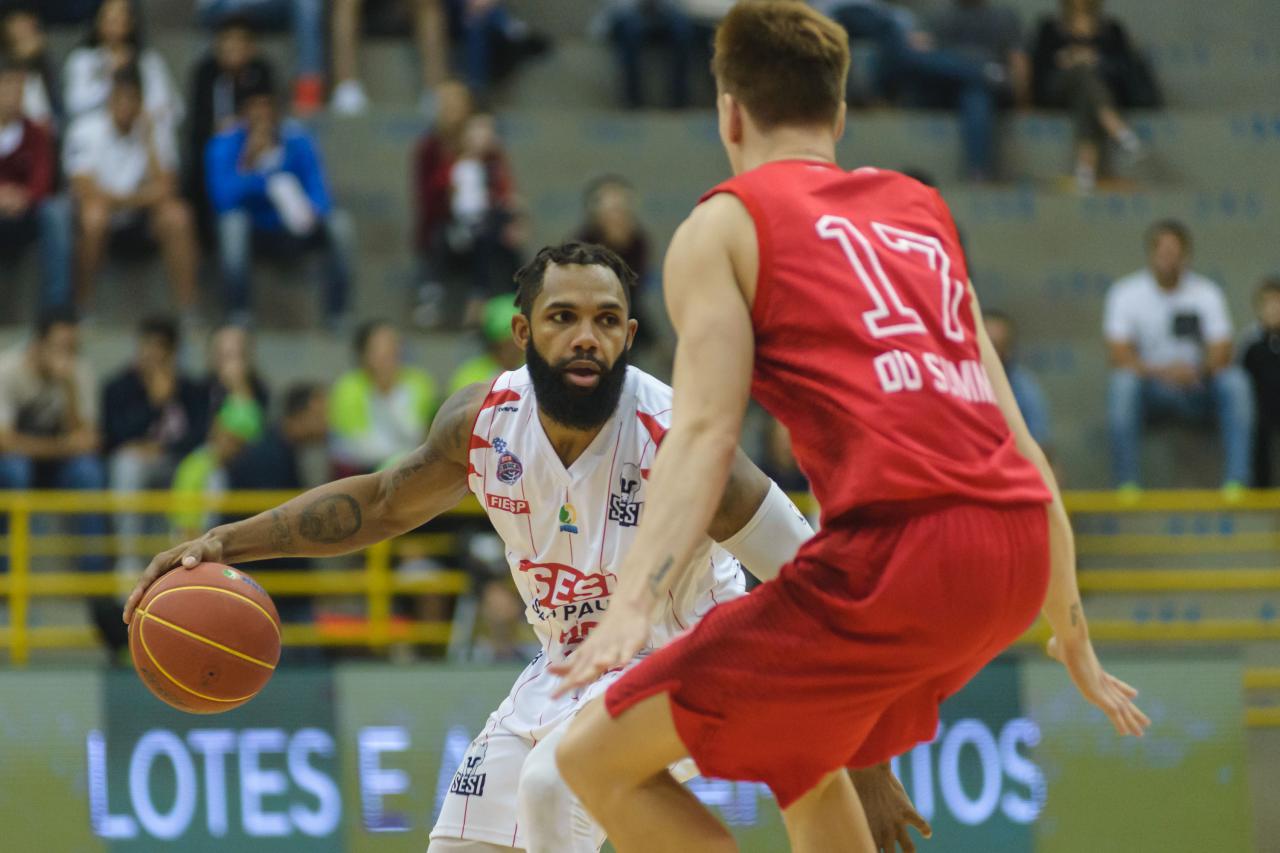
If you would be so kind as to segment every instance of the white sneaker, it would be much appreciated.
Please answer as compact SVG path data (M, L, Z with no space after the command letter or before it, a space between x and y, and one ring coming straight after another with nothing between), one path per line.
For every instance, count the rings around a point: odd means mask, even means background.
M337 85L332 92L331 105L333 110L337 115L352 116L364 113L368 108L369 100L360 82L356 80L347 80Z

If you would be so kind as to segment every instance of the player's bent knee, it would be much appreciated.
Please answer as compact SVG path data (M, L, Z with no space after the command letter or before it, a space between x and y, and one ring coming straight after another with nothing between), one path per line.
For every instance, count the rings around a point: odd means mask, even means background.
M535 750L526 761L522 768L518 784L517 793L520 813L534 815L553 813L557 810L569 810L572 800L572 793L557 767L555 756L549 752L544 757L538 756Z

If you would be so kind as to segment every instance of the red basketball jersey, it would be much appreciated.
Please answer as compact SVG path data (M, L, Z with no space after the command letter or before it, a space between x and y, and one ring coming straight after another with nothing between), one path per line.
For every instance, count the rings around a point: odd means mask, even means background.
M725 191L740 199L754 220L759 250L759 276L752 314L755 337L753 396L790 430L797 461L811 484L826 528L856 509L952 499L987 504L1047 502L1051 497L1037 469L1018 452L981 363L968 290L965 260L949 210L937 192L899 173L868 168L847 172L837 166L808 161L772 162L721 184L703 198Z

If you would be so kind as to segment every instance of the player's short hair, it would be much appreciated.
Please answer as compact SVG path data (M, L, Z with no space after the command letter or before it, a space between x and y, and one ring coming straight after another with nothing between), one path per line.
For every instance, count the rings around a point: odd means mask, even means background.
M603 266L612 271L621 283L629 317L633 298L633 291L638 279L637 275L621 257L609 248L596 244L574 241L548 246L540 250L534 258L515 273L514 280L517 286L515 304L526 317L531 317L533 305L542 289L547 268L551 265Z
M154 315L145 318L139 323L138 334L140 338L154 337L162 340L167 349L171 352L176 352L180 336L178 324L171 316Z
M839 25L799 0L742 0L732 7L716 31L712 68L719 88L739 101L764 130L780 125L815 125L834 121L845 95L850 59L847 32Z
M1148 228L1145 236L1147 249L1151 250L1162 236L1169 235L1178 240L1184 251L1190 252L1192 248L1192 238L1190 230L1186 224L1179 220L1172 218L1167 218L1156 221Z

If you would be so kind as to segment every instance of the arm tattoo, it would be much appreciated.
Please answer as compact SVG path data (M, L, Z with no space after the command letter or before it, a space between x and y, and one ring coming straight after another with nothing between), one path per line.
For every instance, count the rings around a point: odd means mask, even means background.
M1074 627L1078 625L1081 612L1081 604L1078 602L1071 605L1070 610L1071 625Z
M348 540L362 529L362 514L359 502L348 494L337 494L317 499L304 510L299 519L299 531L303 538L309 541L321 543L334 544Z
M650 578L650 589L656 596L659 592L663 581L670 572L674 565L674 561L673 557L667 557L660 567Z
M269 541L272 548L276 551L283 554L294 554L294 539L287 514L281 509L272 509L271 514L271 527L269 533Z

